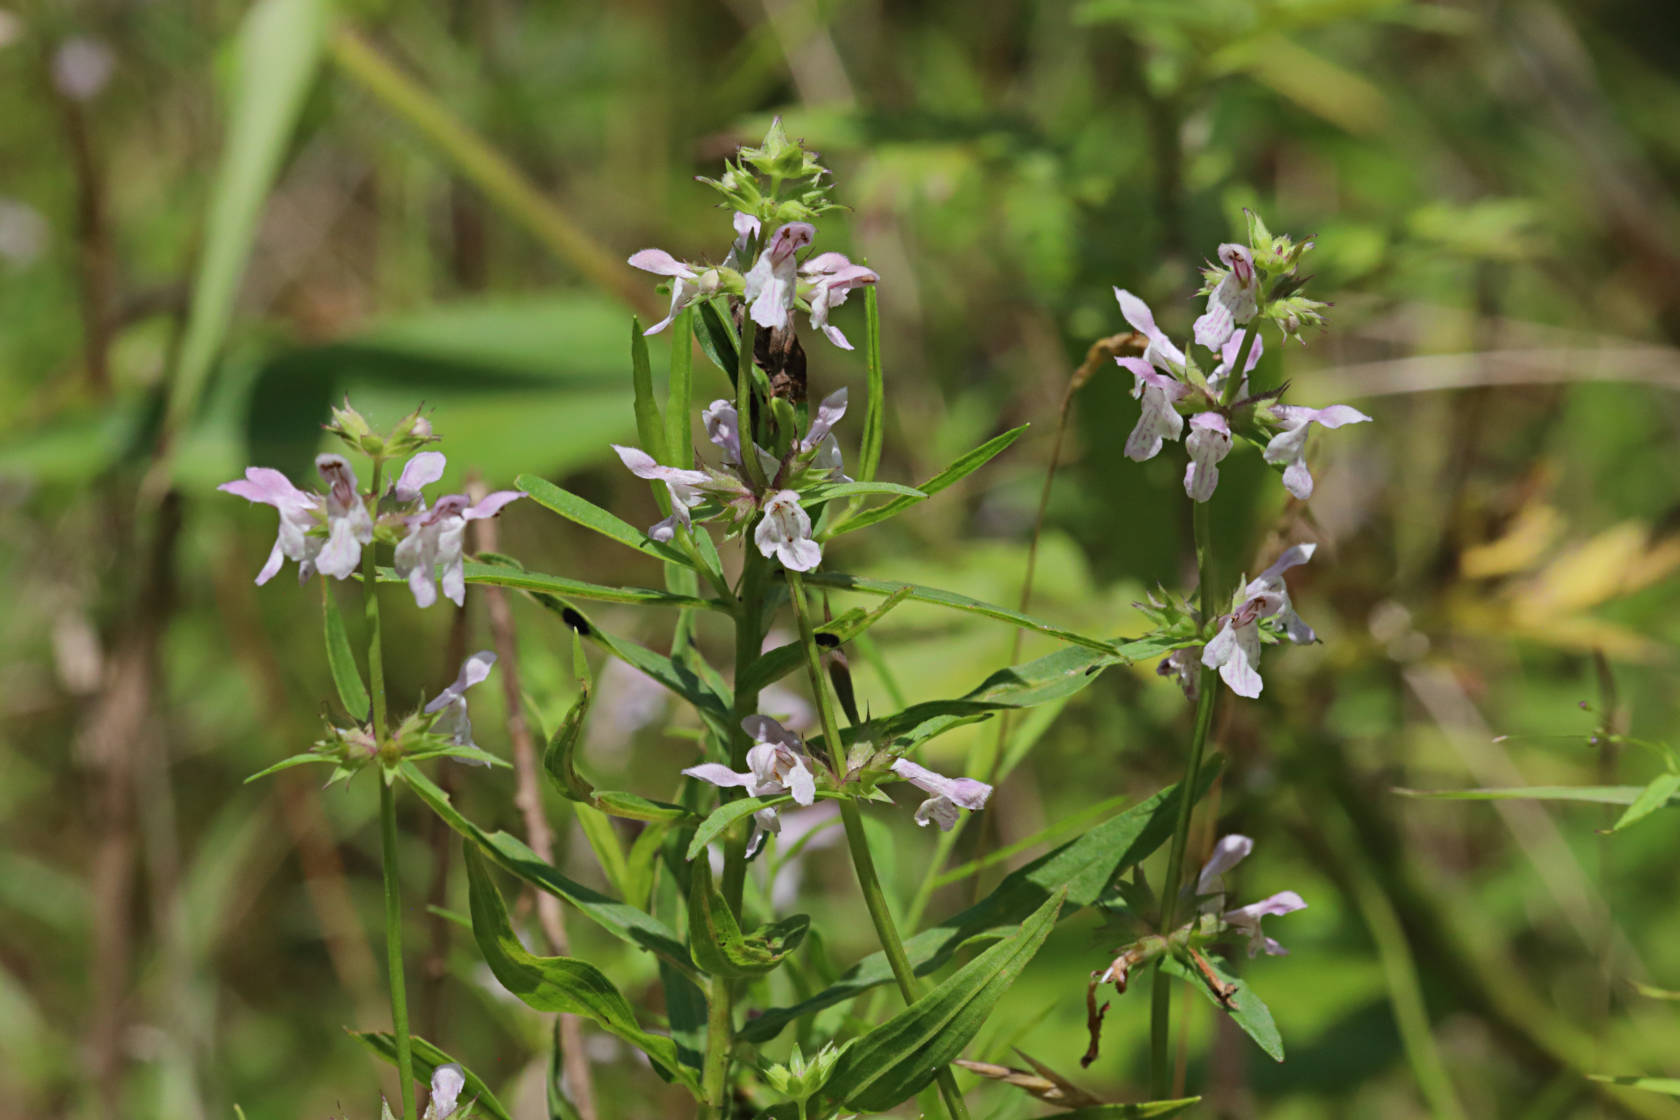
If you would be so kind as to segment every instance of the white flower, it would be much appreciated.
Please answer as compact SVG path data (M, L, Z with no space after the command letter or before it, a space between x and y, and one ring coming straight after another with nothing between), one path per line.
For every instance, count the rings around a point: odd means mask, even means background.
M1305 463L1305 445L1310 425L1314 423L1333 429L1352 423L1369 422L1372 418L1348 405L1334 405L1321 409L1279 404L1270 409L1285 427L1269 441L1263 453L1266 463L1286 464L1283 474L1284 485L1291 495L1302 501L1311 498L1315 483Z
M843 459L837 440L830 429L845 415L849 392L843 387L823 399L799 447L801 453L812 454L812 466L827 473L830 479L836 481L850 481L844 473Z
M281 472L271 468L249 467L244 478L221 484L216 489L276 508L279 515L278 533L269 557L254 581L260 586L276 575L286 558L298 562L300 582L307 580L314 570L314 561L325 543L322 538L308 534L319 522L319 514L322 504L320 496L297 489Z
M733 403L724 399L716 399L702 411L702 420L709 440L723 451L723 462L727 465L740 465L740 438L738 413Z
M336 454L321 454L316 459L317 471L329 487L326 499L328 539L315 558L315 565L323 574L342 580L354 573L359 565L362 547L371 543L373 536L373 523L359 493L356 475L346 459Z
M405 465L391 492L395 501L401 504L421 502L424 510L422 488L440 481L444 473L447 458L440 452L429 451L416 454Z
M618 445L612 445L624 465L640 478L665 482L669 493L671 506L671 515L650 527L647 535L657 542L668 542L673 539L677 525L687 528L691 525L689 510L703 500L704 496L700 488L712 482L711 476L703 471L661 465L645 452L637 448Z
M1307 905L1298 893L1284 890L1259 902L1228 911L1223 916L1224 923L1249 937L1248 954L1252 959L1261 949L1269 955L1287 955L1287 950L1275 940L1265 935L1261 927L1262 917L1281 915L1305 909Z
M1157 371L1141 358L1121 357L1115 361L1134 375L1133 396L1141 398L1141 414L1124 447L1126 457L1141 462L1153 458L1160 451L1164 439L1177 440L1182 432L1185 421L1174 405L1189 392L1187 385Z
M1249 583L1245 590L1246 601L1223 621L1214 638L1203 648L1202 665L1218 670L1221 677L1234 692L1248 698L1258 698L1264 684L1258 671L1261 643L1258 624L1262 619L1276 616L1290 640L1303 644L1316 640L1314 633L1294 612L1282 576L1283 572L1310 559L1317 546L1309 543L1292 547L1259 577Z
M435 1068L431 1077L431 1093L426 1114L427 1120L447 1120L456 1113L458 1099L466 1084L464 1070L459 1064L449 1063Z
M792 222L782 226L772 233L754 265L745 275L743 299L748 303L751 319L760 326L773 329L785 327L796 295L798 263L794 253L811 243L816 231L810 223Z
M1258 284L1251 253L1248 248L1239 244L1227 243L1219 246L1218 257L1228 270L1210 293L1206 312L1193 324L1196 343L1219 352L1238 326L1248 323L1256 313Z
M1212 497L1218 480L1218 463L1226 457L1232 448L1232 439L1228 423L1222 415L1216 412L1202 412L1192 417L1190 423L1191 433L1184 439L1189 458L1184 479L1185 492L1196 502L1206 502Z
M1221 919L1225 925L1247 936L1249 940L1248 954L1251 958L1262 950L1271 955L1286 955L1287 951L1279 943L1265 935L1261 927L1261 918L1291 913L1306 908L1306 904L1295 891L1283 891L1256 903L1223 912ZM1225 892L1222 875L1250 854L1254 843L1249 837L1233 834L1221 838L1197 879L1196 893L1200 897L1215 896L1215 904L1220 906Z
M821 547L811 538L812 528L810 518L800 505L797 492L783 489L772 494L763 506L763 515L754 532L754 541L761 554L767 558L773 556L788 570L803 572L815 568L821 561Z
M677 315L694 301L701 293L700 278L693 268L660 249L645 249L631 256L626 262L637 269L672 278L672 300L666 317L644 331L644 335L652 335L667 328Z
M1128 291L1115 287L1114 291L1124 318L1138 332L1147 337L1148 343L1143 354L1143 360L1155 368L1171 373L1182 373L1186 364L1186 357L1157 326L1150 309L1146 303Z
M472 729L465 694L467 689L486 680L496 659L495 653L487 650L474 653L464 661L455 681L422 708L425 714L441 713L431 726L431 732L446 738L455 745L479 750L472 738ZM479 760L462 759L474 764L489 765Z
M930 796L918 807L914 818L918 826L926 826L931 819L943 832L955 827L959 809L978 810L984 807L993 789L986 783L967 777L950 778L900 757L891 766L893 772Z
M406 519L408 534L394 549L393 566L396 573L406 579L418 607L425 609L437 601L436 571L441 565L443 594L458 606L464 606L464 537L468 522L495 516L508 504L525 496L518 491L496 491L473 504L466 495L450 495L440 498L432 509L419 512Z
M812 326L820 330L838 347L849 350L854 348L840 330L828 322L829 309L842 305L853 289L878 282L879 276L864 266L853 264L844 254L829 252L814 256L798 269L799 274L812 282L807 297L810 305Z
M742 721L742 727L756 742L746 755L747 772L737 772L722 763L703 763L683 769L682 773L721 788L744 788L753 797L789 795L801 806L812 806L815 796L815 775L810 766L802 740L775 720L764 715L752 715ZM780 832L780 821L775 808L763 808L754 814L758 827L769 833Z

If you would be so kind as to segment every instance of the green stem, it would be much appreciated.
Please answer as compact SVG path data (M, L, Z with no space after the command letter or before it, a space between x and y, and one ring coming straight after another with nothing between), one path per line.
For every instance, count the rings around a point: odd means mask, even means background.
M416 1120L417 1114L405 983L402 938L403 912L398 864L398 842L394 787L383 771L379 774L383 887L388 977L403 1120ZM382 757L387 749L388 712L383 667L381 623L377 597L378 577L376 549L372 541L362 549L365 614L368 636L368 662L374 732ZM374 459L371 492L377 498L382 480L382 460Z
M1246 328L1233 365L1226 373L1226 381L1221 394L1221 407L1229 407L1236 398L1238 392L1246 377L1244 371L1254 342L1257 336L1260 319L1257 311Z
M1214 671L1204 668L1200 675L1200 690L1190 754L1186 768L1166 873L1162 886L1161 934L1168 935L1176 928L1178 900L1197 784L1211 727L1219 681ZM1171 1072L1169 1054L1171 980L1158 968L1152 973L1150 1068L1152 1097L1165 1098L1171 1091ZM1198 564L1200 609L1204 628L1216 617L1214 594L1215 577L1208 503L1193 503L1193 523ZM1250 340L1244 339L1244 353Z
M707 1044L702 1077L707 1120L721 1120L728 1112L728 1070L733 1040L733 989L728 981L717 977L710 987ZM748 669L761 653L765 561L750 546L745 553L735 612L736 638L734 679L738 682L747 679ZM733 834L726 842L722 889L727 904L739 916L744 900L746 836ZM750 742L741 723L758 709L758 691L737 688L733 697L731 738L727 745L732 769L744 769ZM751 437L743 427L743 446ZM727 791L725 796L734 796L736 791Z
M402 933L401 929L403 912L397 863L397 833L394 788L380 775L380 807L388 974L401 1103L404 1120L417 1120L411 1042L409 1027L403 961Z
M855 800L841 797L839 805L849 851L870 916L882 948L906 1004L914 1003L923 993L894 922L868 844L861 813ZM835 774L842 777L847 773L847 760L834 709L821 666L821 657L800 574L789 570L786 575L804 649L808 676ZM949 1067L942 1067L935 1076L951 1120L968 1120L968 1113Z

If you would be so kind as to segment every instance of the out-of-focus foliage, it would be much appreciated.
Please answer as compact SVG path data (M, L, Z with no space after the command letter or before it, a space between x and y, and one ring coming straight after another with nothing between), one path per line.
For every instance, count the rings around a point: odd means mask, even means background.
M1123 329L1110 287L1134 289L1183 337L1194 269L1257 206L1274 229L1317 235L1315 292L1336 302L1309 349L1269 349L1256 377L1377 417L1335 445L1310 512L1291 505L1253 457L1231 459L1216 501L1221 570L1256 572L1287 537L1324 542L1291 595L1328 641L1268 662L1265 699L1225 713L1218 821L1261 842L1243 896L1292 887L1310 902L1283 937L1293 954L1252 970L1289 1049L1276 1066L1200 1002L1185 1002L1190 1078L1221 1116L1676 1116L1665 1096L1629 1089L1602 1097L1584 1075L1676 1075L1674 814L1664 809L1606 838L1623 806L1398 799L1393 786L1646 785L1663 762L1613 736L1677 742L1680 341L1680 24L1660 6L1620 0L1242 0L883 4L853 2L296 4L154 3L0 6L0 916L0 1117L369 1115L388 1074L344 1028L381 1031L377 842L368 787L317 789L306 771L241 781L313 741L333 682L320 653L318 586L251 589L272 522L211 488L254 462L299 472L340 394L385 423L426 402L459 481L542 474L642 525L653 507L607 450L634 431L625 336L639 279L599 269L651 243L688 257L725 242L728 221L691 182L778 115L833 168L848 213L827 215L824 234L878 271L890 405L882 478L914 483L1005 428L1034 426L990 466L876 531L829 545L844 570L1015 602L1062 389L1092 342ZM1147 589L1188 583L1189 526L1171 465L1124 461L1130 380L1104 369L1080 391L1038 561L1033 613L1086 634L1136 634ZM448 831L410 800L404 837L410 924L415 1031L470 1065L516 1117L544 1115L550 1022L500 990L464 929L466 878ZM1178 778L1189 718L1177 690L1144 667L1108 673L1065 706L994 799L987 838L1008 846L1111 796L1139 800ZM1057 927L964 1056L1014 1067L1014 1045L1062 1072L1085 1050L1085 980L1112 947L1091 919ZM907 602L869 632L893 679L854 656L859 697L959 697L1010 653L1006 627ZM667 797L695 750L636 676L607 666L579 766L604 786ZM660 587L662 572L523 501L503 517L501 550L577 579ZM813 931L797 952L838 971L874 949L850 871L824 834L793 869ZM389 678L402 705L436 691L487 626L477 606L464 615L388 611ZM574 697L570 634L541 609L514 604L530 713L552 730ZM575 878L616 891L654 856L557 796L548 805ZM1146 996L1115 998L1100 1059L1079 1081L1102 1101L1143 1097ZM677 1099L608 1034L586 1034L607 1117L655 1116ZM574 920L574 952L610 975L646 1024L681 1026L682 1009L650 1005L658 961ZM932 843L902 813L883 823L882 871L901 906L929 874ZM507 774L441 767L434 775L485 826L519 828ZM863 382L861 357L812 348L812 394ZM1017 1087L961 1073L988 1116L1041 1112ZM931 918L957 912L1013 865L1001 861L934 893ZM370 49L436 101L403 100L366 63ZM478 743L505 754L496 696L483 696ZM624 880L608 884L589 849L617 837ZM991 726L954 731L933 749L954 764ZM602 605L601 624L632 633L642 616ZM726 392L699 364L697 400ZM248 16L269 38L238 46Z

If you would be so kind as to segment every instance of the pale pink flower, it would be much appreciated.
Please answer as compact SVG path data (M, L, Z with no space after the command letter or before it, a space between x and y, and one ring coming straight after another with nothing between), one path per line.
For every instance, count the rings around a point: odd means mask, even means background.
M1247 324L1253 317L1258 307L1258 280L1250 250L1240 244L1226 243L1219 246L1218 256L1227 271L1210 293L1206 311L1194 324L1194 333L1197 343L1213 351L1220 351L1237 326Z
M966 777L950 778L922 766L906 758L898 758L891 766L893 772L930 796L918 807L914 818L917 824L924 827L931 821L943 831L949 831L957 822L959 808L974 811L982 809L989 798L993 787L976 779Z
M821 547L812 537L812 524L809 516L799 504L799 496L795 491L785 489L773 493L764 504L762 516L754 532L754 541L761 554L767 558L773 556L788 570L803 572L814 568L821 562Z
M1190 391L1186 384L1158 371L1142 358L1118 357L1115 361L1134 375L1133 396L1141 399L1141 414L1124 447L1124 455L1136 461L1147 461L1159 453L1165 439L1178 440L1184 426L1184 419L1174 405Z
M418 607L423 609L432 605L437 599L436 573L440 566L443 572L441 581L444 595L458 606L464 606L464 538L468 522L496 516L506 505L525 496L518 491L496 491L473 504L467 495L450 495L439 498L433 509L420 511L406 519L408 533L394 550L393 567L398 575L406 579Z
M329 486L325 501L328 533L327 541L315 558L315 567L324 574L342 580L354 573L359 565L362 547L373 542L373 522L359 492L359 484L353 469L343 456L323 453L316 458L316 470Z
M453 745L479 750L472 738L472 729L465 694L469 688L486 680L496 659L495 653L485 650L470 655L463 663L456 679L422 708L425 714L438 714L430 729L432 733L448 739ZM490 765L480 759L461 759L474 765Z
M761 327L772 329L785 327L796 295L798 263L794 255L798 250L810 244L815 235L815 228L807 222L794 222L785 224L772 233L754 265L745 275L743 299L748 303L750 316Z
M300 582L307 580L314 570L314 561L325 543L323 538L309 534L319 524L322 501L319 495L299 490L280 471L263 467L249 467L244 478L221 484L216 489L274 507L279 515L279 530L271 552L255 581L260 586L276 575L286 558L298 563Z
M841 253L827 252L813 257L799 268L799 274L811 282L807 297L810 305L812 326L824 333L833 344L847 351L854 348L837 326L831 325L828 320L830 309L841 305L853 289L878 282L878 274L863 266L854 264Z
M1212 497L1218 480L1218 463L1228 455L1232 448L1232 438L1227 420L1220 413L1210 411L1197 414L1190 419L1190 434L1184 439L1189 458L1184 479L1185 492L1196 502L1206 502Z
M1269 441L1263 453L1266 463L1285 464L1282 481L1290 494L1300 500L1311 498L1315 483L1305 462L1305 446L1309 428L1314 423L1333 429L1349 424L1369 422L1371 417L1348 405L1333 405L1322 409L1278 404L1271 407L1272 413L1286 426Z
M632 267L655 274L672 278L672 295L670 307L665 318L646 329L643 335L652 335L667 328L678 314L692 303L701 293L700 276L691 266L672 257L669 253L659 249L645 249L634 254L627 261Z

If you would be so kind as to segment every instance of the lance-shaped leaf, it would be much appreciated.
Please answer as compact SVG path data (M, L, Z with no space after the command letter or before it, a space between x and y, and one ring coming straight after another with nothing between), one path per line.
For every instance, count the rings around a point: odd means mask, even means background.
M574 660L578 668L578 696L566 713L544 751L544 766L554 788L567 799L589 805L606 814L647 821L674 821L692 816L682 807L619 791L597 791L575 768L575 754L582 740L582 733L593 695L592 681L581 650L581 641L574 631Z
M878 298L874 285L868 285L865 291L867 398L860 445L858 478L865 481L872 480L878 468L884 443L885 427L884 398L884 375L881 354L881 337Z
M1115 652L1115 643L1085 636L1053 625L1017 611L953 592L900 581L874 579L844 573L818 571L805 574L804 580L808 585L885 596L907 590L909 599L988 617L1097 651L1107 653Z
M693 965L678 935L661 921L642 911L569 879L539 857L521 840L503 831L488 833L462 815L451 803L449 796L413 765L405 762L399 769L404 781L448 826L476 846L488 858L513 875L574 905L579 911L617 937L638 948L648 950L682 970L693 973Z
M328 581L321 580L323 602L323 629L328 663L340 701L352 718L358 722L367 721L371 711L369 694L362 680L349 639L347 631L332 588Z
M966 453L933 477L916 488L923 497L930 496L948 487L977 470L1016 441L1027 429L1028 425L1023 425L1000 434ZM905 511L923 498L900 497L872 509L852 514L837 522L824 533L825 539L879 523Z
M727 611L729 606L717 600L674 593L670 591L638 587L613 587L570 578L528 571L503 564L469 561L464 564L465 582L504 587L570 598L627 604ZM381 569L381 581L385 582L387 569ZM391 571L390 580L395 582L399 578Z
M1268 1008L1248 984L1221 968L1219 961L1206 957L1202 958L1213 978L1225 986L1229 994L1223 999L1212 990L1208 981L1175 958L1165 957L1160 966L1163 971L1190 984L1221 1009L1256 1042L1267 1055L1280 1063L1285 1059L1281 1036Z
M693 323L693 334L703 353L728 376L732 387L736 381L739 363L738 352L739 348L736 334L725 322L712 301L708 300L697 304L699 316Z
M1613 833L1628 827L1669 803L1676 793L1680 791L1680 773L1666 772L1653 779L1641 792L1609 830Z
M480 1115L498 1120L512 1120L511 1114L501 1104L477 1075L436 1046L419 1036L410 1035L414 1071L418 1080L427 1080L437 1067L453 1063L462 1067L465 1080L461 1103L476 1102L475 1117ZM347 1032L380 1058L395 1066L397 1060L394 1038L389 1032L358 1031L350 1030Z
M775 969L802 940L809 927L809 915L799 914L767 925L745 936L727 902L713 885L709 864L698 860L692 865L688 910L691 950L697 965L709 974L730 979L745 979L763 975Z
M1164 654L1181 645L1176 639L1151 637L1129 641L1119 639L1100 651L1080 647L1063 649L1028 662L998 670L961 698L918 703L858 727L842 730L843 742L848 745L862 737L884 744L894 742L906 748L954 728L984 718L1001 709L1030 707L1066 699L1087 687L1099 673L1110 667ZM812 739L813 751L824 747L822 736Z
M637 423L638 437L641 448L660 463L669 462L665 431L653 391L652 372L647 343L637 319L633 316L631 322L631 336L633 408Z
M1568 801L1598 804L1631 806L1647 791L1648 787L1628 786L1534 786L1425 790L1397 787L1391 791L1402 796L1423 799L1454 800L1523 800ZM1671 798L1666 804L1676 805Z
M504 988L538 1011L579 1015L640 1050L672 1079L698 1094L698 1081L693 1070L680 1061L671 1038L642 1030L629 1003L605 975L587 962L565 957L538 957L528 952L513 933L504 904L483 857L473 844L464 845L474 936L488 966Z
M1009 874L984 900L905 941L905 952L918 974L926 974L944 965L961 946L977 938L994 937L1016 928L1054 892L1067 889L1063 917L1095 902L1115 878L1152 853L1171 836L1178 810L1179 789L1174 785ZM876 952L856 964L828 988L794 1006L769 1009L746 1023L740 1037L757 1043L774 1037L789 1023L857 995L893 978L884 953ZM1200 774L1195 794L1199 801L1223 766L1219 756L1213 756Z
M538 476L523 473L515 479L515 485L539 504L565 518L637 551L687 567L695 567L695 561L679 549L652 540L646 533L606 510Z
M824 1094L864 1111L886 1111L911 1096L933 1080L939 1070L954 1061L979 1030L1005 992L1038 951L1054 924L1067 892L1065 888L1056 892L1025 920L1017 932L983 952L913 1004L857 1040L842 1055L824 1089Z

